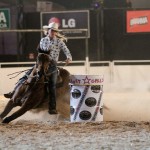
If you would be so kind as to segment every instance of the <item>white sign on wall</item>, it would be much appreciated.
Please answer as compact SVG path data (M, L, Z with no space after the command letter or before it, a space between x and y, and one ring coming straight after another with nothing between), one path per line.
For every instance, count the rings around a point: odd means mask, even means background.
M9 29L10 27L10 10L8 9L0 9L0 29Z

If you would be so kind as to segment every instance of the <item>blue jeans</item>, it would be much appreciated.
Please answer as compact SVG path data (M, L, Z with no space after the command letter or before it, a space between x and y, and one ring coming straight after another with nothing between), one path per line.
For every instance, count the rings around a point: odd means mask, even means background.
M48 84L49 98L49 110L56 109L56 90L57 76L57 67L55 64L51 66L49 66L49 73L51 73L50 77L49 78Z

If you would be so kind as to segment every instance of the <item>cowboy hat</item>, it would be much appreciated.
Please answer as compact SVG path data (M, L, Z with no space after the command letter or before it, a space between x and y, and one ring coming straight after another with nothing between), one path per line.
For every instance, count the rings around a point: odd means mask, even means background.
M52 22L48 25L49 26L45 25L44 24L43 29L51 29L58 32L62 31L63 30L59 30L58 27L59 26L58 23Z

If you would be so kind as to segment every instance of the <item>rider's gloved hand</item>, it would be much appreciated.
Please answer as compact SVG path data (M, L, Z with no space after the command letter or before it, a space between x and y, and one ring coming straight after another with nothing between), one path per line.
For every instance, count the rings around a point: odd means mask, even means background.
M67 65L72 61L68 58L65 60L66 64Z

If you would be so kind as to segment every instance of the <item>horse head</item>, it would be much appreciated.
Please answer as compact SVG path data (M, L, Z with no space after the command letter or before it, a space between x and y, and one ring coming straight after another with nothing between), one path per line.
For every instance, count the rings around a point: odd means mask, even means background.
M48 54L40 53L39 53L37 57L37 66L36 66L37 68L37 72L39 76L46 75L48 73L49 65L50 65L52 60L50 58Z

